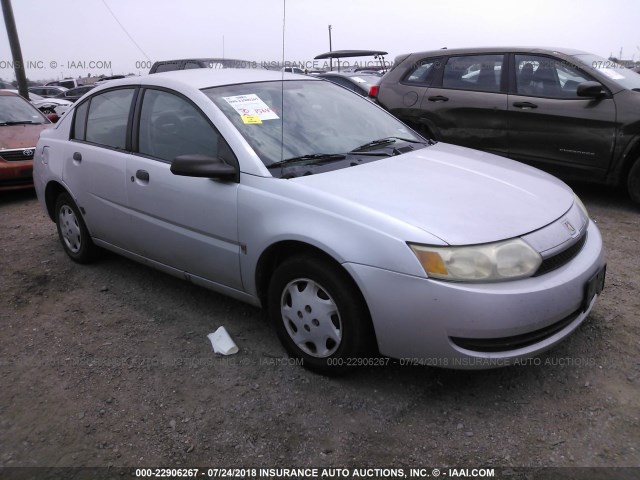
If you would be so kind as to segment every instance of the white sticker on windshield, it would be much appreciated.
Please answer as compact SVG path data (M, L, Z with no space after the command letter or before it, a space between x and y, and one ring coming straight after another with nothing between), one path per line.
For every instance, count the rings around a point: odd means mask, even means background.
M625 77L611 69L603 68L605 69L599 69L599 71L608 77L614 80L618 80L626 78Z
M222 97L242 116L248 116L257 117L261 120L279 119L276 113L271 110L269 106L262 101L256 94L251 94L247 95L240 95L228 97Z

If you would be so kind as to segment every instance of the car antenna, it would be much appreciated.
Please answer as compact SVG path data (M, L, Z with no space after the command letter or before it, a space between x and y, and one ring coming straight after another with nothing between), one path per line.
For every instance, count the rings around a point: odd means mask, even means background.
M281 161L284 160L284 128L285 124L284 119L284 81L285 69L284 70L285 63L285 37L286 15L286 0L283 0L283 13L282 36L282 63L283 67L281 70L281 106L280 110L281 124Z

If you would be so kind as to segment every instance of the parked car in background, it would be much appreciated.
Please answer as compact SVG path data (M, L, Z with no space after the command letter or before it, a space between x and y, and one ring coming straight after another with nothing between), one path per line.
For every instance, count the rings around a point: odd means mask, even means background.
M496 153L540 168L565 179L624 185L635 203L640 203L640 75L611 61L586 52L566 49L555 50L510 47L439 50L415 53L398 57L392 70L382 78L377 99L382 106L428 138Z
M52 127L51 122L37 109L18 94L7 90L0 90L0 190L11 190L23 188L29 188L33 186L32 174L33 158L37 141L42 130Z
M78 87L67 90L54 98L68 101L73 103L76 101L86 93L94 88L97 85L87 85Z
M109 76L106 76L95 82L94 86L100 85L104 83L112 80L121 79L125 78L125 75L113 75Z
M283 67L281 70L281 71L290 73L301 74L306 74L305 70L301 69L303 68L295 67Z
M382 355L451 368L490 368L537 355L571 334L589 314L604 283L605 261L600 233L571 189L551 175L504 158L443 143L431 144L368 100L315 77L262 70L196 69L113 81L96 88L75 104L54 129L43 133L37 146L34 173L37 197L57 227L62 247L71 259L84 264L94 259L99 246L252 304L266 306L285 349L309 368L328 374L355 365L385 365L384 357L362 357L377 348Z
M70 101L57 98L45 98L31 92L29 95L31 103L39 109L42 113L46 115L54 113L61 117L67 111L72 104Z
M54 81L49 82L44 85L47 86L60 86L64 87L68 89L75 88L82 85L75 79L71 78L66 78L66 79Z
M55 97L68 90L67 88L59 86L37 86L33 87L28 87L28 91L30 92L46 98L51 97Z
M339 85L340 85L365 97L375 97L377 93L377 88L381 77L377 75L357 72L328 72L326 73L318 74L317 77L323 78Z
M13 90L17 88L12 84L11 83L0 80L0 89L6 89Z
M149 74L159 73L167 71L207 68L214 69L237 68L261 68L257 62L244 60L223 58L199 58L197 59L182 59L159 61L155 62L150 69Z

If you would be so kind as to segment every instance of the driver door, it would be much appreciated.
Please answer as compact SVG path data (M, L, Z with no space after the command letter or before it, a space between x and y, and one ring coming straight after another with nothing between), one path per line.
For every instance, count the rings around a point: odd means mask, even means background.
M137 153L129 157L126 170L128 181L128 201L133 223L135 253L161 264L184 272L187 278L198 277L235 289L242 289L239 265L240 248L238 240L237 211L238 184L234 182L174 175L170 170L172 160L179 155L198 154L228 159L233 156L226 142L200 110L186 98L166 90L146 89L143 95L139 121Z

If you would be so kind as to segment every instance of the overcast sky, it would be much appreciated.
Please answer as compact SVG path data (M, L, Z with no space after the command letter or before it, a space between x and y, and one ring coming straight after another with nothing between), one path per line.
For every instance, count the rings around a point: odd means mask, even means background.
M13 0L13 9L29 79L37 79L106 74L146 73L151 62L164 59L194 57L224 57L266 62L282 61L283 55L283 23L285 27L284 58L289 61L311 61L315 55L329 50L328 24L332 25L332 49L379 49L389 52L388 61L400 53L450 47L510 45L572 47L605 56L622 54L625 59L640 60L640 0L539 0L523 2L509 0L285 0L192 0ZM14 80L6 30L0 31L0 79Z

